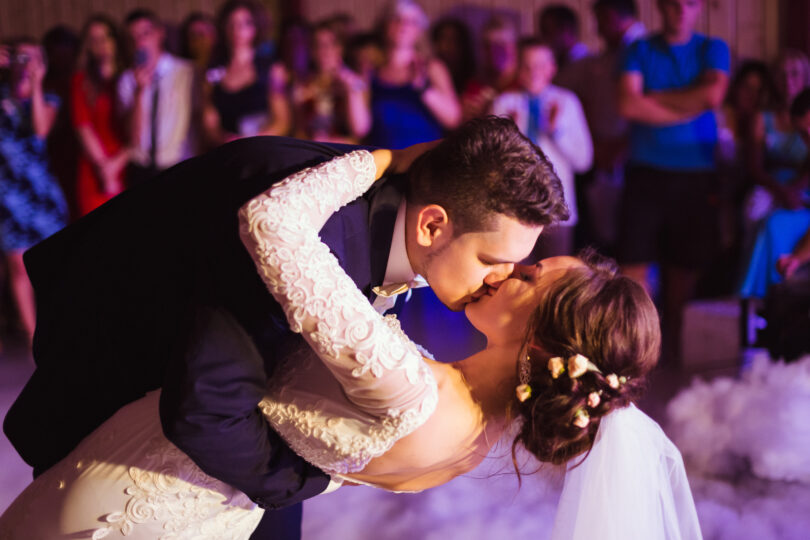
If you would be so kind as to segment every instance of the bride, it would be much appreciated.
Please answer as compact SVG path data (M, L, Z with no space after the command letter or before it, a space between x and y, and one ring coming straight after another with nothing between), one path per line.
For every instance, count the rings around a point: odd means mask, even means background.
M395 491L416 491L436 486L475 468L512 423L520 425L513 445L522 444L542 462L570 464L553 534L554 538L700 538L700 531L680 456L658 426L633 406L657 360L660 337L656 310L640 286L594 256L549 258L533 266L518 266L514 275L465 310L469 319L487 338L486 349L456 364L438 363L405 336L395 319L378 315L317 236L330 214L366 191L391 163L392 152L359 150L295 174L248 202L240 211L240 234L270 292L284 308L291 327L306 339L270 384L259 406L273 427L298 454L339 480ZM159 391L126 406L85 439L70 455L36 479L0 518L0 539L111 538L248 538L263 512L242 493L206 475L163 436L158 417Z

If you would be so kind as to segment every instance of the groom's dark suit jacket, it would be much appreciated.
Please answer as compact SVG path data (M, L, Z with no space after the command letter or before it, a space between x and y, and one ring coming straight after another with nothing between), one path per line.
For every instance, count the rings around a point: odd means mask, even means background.
M282 311L266 290L238 236L237 210L243 203L293 172L351 150L352 146L328 145L283 138L261 137L231 143L203 156L182 163L117 198L28 251L24 259L36 293L38 318L34 344L35 372L5 419L4 430L24 460L40 472L62 459L79 441L124 405L162 386L161 417L166 435L211 474L239 488L266 508L292 504L321 492L329 482L325 474L299 459L270 428L255 408L277 363L300 337L290 332ZM400 192L397 180L391 179L377 191L346 206L329 220L320 233L359 288L371 298L371 287L383 281Z

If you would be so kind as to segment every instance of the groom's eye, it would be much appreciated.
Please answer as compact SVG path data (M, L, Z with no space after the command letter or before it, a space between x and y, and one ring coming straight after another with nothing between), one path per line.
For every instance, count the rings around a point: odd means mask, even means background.
M503 260L499 260L495 258L490 258L486 256L479 256L479 261L483 264L487 266L494 266L507 264L511 264L510 262Z

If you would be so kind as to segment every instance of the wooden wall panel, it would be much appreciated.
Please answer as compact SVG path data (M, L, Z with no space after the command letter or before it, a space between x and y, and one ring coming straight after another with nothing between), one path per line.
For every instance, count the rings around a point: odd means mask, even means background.
M738 58L763 58L765 55L765 16L764 3L774 0L748 0L737 5L737 29L736 54Z
M782 4L780 12L782 19L780 27L784 34L782 44L788 47L809 51L810 49L810 36L807 29L810 28L810 3L806 0L784 0Z
M773 1L765 2L765 19L764 23L765 35L765 45L763 53L763 58L770 59L775 58L778 54L781 42L780 37L781 26L780 21L780 16L781 10L780 2Z
M168 22L179 23L191 11L199 10L213 13L217 6L221 4L221 0L46 0L0 0L0 38L5 38L22 35L41 36L50 28L57 24L66 24L79 32L86 17L97 12L105 13L120 20L131 10L140 7L152 9Z
M736 29L736 10L737 6L735 0L708 0L704 8L704 12L708 19L708 24L705 32L710 35L723 37L732 49L735 49L737 36Z
M120 19L128 11L140 6L153 9L170 22L179 23L186 14L193 10L213 12L223 0L0 0L0 38L23 34L40 36L50 27L59 23L66 24L78 30L88 15L100 11ZM704 9L699 24L699 30L727 40L736 58L772 58L778 51L780 43L780 4L786 0L704 0ZM572 7L580 16L584 42L594 49L598 47L599 41L591 11L593 0L421 0L431 20L450 10L479 9L509 9L519 14L522 34L535 33L535 15L542 7L551 3L563 3ZM341 10L354 14L359 28L371 28L382 4L382 0L299 0L305 15L314 20ZM641 20L650 30L660 27L660 18L656 6L656 0L637 0ZM276 7L287 0L261 0L267 5Z
M724 39L730 46L734 57L757 58L772 58L779 50L779 0L704 0L704 7L698 25L698 31ZM571 6L580 16L584 42L595 50L600 45L591 11L593 0L463 0L459 1L445 0L424 0L422 4L431 18L435 19L451 8L467 5L471 6L510 9L520 14L522 33L532 33L536 31L536 14L543 6L553 3L561 3ZM303 0L305 13L312 19L318 19L338 11L354 13L359 27L370 27L376 15L375 8L383 3L369 0L332 0L325 2L318 0ZM660 17L655 0L637 0L640 18L648 29L660 28Z

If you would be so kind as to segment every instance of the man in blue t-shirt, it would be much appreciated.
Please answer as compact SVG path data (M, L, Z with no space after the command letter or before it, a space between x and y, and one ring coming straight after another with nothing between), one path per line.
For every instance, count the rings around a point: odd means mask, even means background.
M710 258L715 246L716 230L715 164L714 153L717 137L717 127L713 110L721 104L728 85L729 49L723 41L695 33L694 29L702 7L702 0L658 0L657 4L664 26L661 32L635 42L629 47L623 60L619 91L620 113L631 121L629 164L627 168L619 235L618 257L624 273L642 283L649 289L648 270L652 262L661 262L665 358L677 359L683 306L692 294L700 270Z

